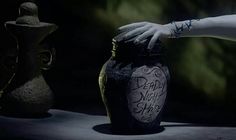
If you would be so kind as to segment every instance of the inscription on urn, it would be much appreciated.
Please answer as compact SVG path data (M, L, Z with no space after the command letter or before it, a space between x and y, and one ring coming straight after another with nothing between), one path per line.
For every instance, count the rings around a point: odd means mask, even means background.
M130 111L133 117L139 121L144 123L148 123L154 121L162 109L166 97L167 89L167 80L165 74L162 70L162 69L156 66L150 68L146 66L142 66L142 67L136 69L132 74L127 91L127 95L128 105Z

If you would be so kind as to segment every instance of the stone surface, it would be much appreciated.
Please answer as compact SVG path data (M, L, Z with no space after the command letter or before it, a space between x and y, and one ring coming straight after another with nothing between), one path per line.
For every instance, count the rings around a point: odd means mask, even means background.
M7 139L28 140L40 140L44 139L55 140L116 140L176 140L236 140L236 127L218 127L202 126L191 124L182 123L166 122L162 122L161 125L165 128L162 132L154 134L140 135L120 135L112 134L110 130L109 119L105 116L89 115L85 114L65 111L53 109L54 110L50 110L48 115L41 118L12 118L4 116L0 116L0 139L3 140Z
M18 24L22 24L35 25L40 24L40 22L38 16L38 9L37 5L32 2L25 2L21 4L19 8L19 16L16 20L17 25Z
M53 94L51 90L42 75L41 75L37 77L36 77L30 81L27 82L10 92L5 96L3 94L3 102L2 107L4 111L5 112L14 114L25 115L32 115L43 114L49 110L52 107L53 103Z
M51 47L44 47L46 46L50 46L45 39L47 36L56 30L57 26L53 24L48 23L40 22L38 18L38 10L37 5L32 2L23 2L19 8L19 17L14 21L9 21L5 22L5 26L8 32L15 38L17 45L15 49L17 53L17 56L15 61L17 68L14 72L14 74L11 78L3 95L2 94L1 103L2 111L8 114L15 114L19 115L24 116L28 115L33 116L46 113L51 107L53 103L53 95L51 90L44 79L42 75L42 70L46 70L49 69L55 59L55 53L53 53Z

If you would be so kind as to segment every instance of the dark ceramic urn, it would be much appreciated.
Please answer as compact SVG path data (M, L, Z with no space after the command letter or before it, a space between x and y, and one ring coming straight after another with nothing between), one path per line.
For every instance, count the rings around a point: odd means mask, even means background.
M102 97L104 103L109 117L111 122L113 132L118 133L135 134L152 133L157 132L161 130L160 123L163 110L167 94L167 89L169 78L169 72L163 58L164 50L162 46L161 42L157 42L154 48L150 52L146 48L149 40L148 39L142 42L138 45L134 45L133 41L135 38L125 42L123 41L119 41L119 35L113 39L113 48L111 57L103 66L99 76L99 84Z
M37 7L34 3L30 2L26 2L20 5L19 12L19 16L16 21L9 21L4 24L8 32L16 39L17 45L14 52L15 60L15 70L11 80L10 79L8 87L4 90L1 100L2 112L9 114L25 116L36 116L46 114L48 110L52 107L53 101L53 96L52 92L50 88L46 82L42 74L42 70L46 70L50 68L55 57L55 52L53 48L45 47L48 46L43 43L46 37L57 29L57 26L54 24L40 22L38 18L38 11Z

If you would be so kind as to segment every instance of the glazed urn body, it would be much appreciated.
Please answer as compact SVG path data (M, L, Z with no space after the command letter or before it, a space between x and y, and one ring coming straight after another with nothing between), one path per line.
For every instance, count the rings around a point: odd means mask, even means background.
M136 134L144 133L151 133L159 131L161 128L160 126L161 118L167 94L167 88L169 80L169 71L163 60L162 52L160 48L160 43L156 45L157 49L153 49L153 52L148 52L141 48L145 48L145 43L141 46L136 46L132 43L120 44L113 40L113 48L111 57L103 66L99 76L99 84L102 97L104 103L106 107L107 113L110 119L112 127L113 132L124 133L138 133Z

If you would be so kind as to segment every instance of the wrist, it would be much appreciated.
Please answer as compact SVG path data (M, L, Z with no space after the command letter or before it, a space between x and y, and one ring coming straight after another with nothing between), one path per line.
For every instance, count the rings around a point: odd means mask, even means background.
M167 36L169 38L176 38L175 35L175 31L174 33L175 28L174 24L172 22L170 23L162 25L169 31L167 32L169 32Z
M170 23L168 24L170 24L169 27L171 30L171 37L173 38L177 38L184 37L185 35L190 33L193 27L193 23L194 23L198 20L186 20L184 21L180 21L176 22L174 21Z

